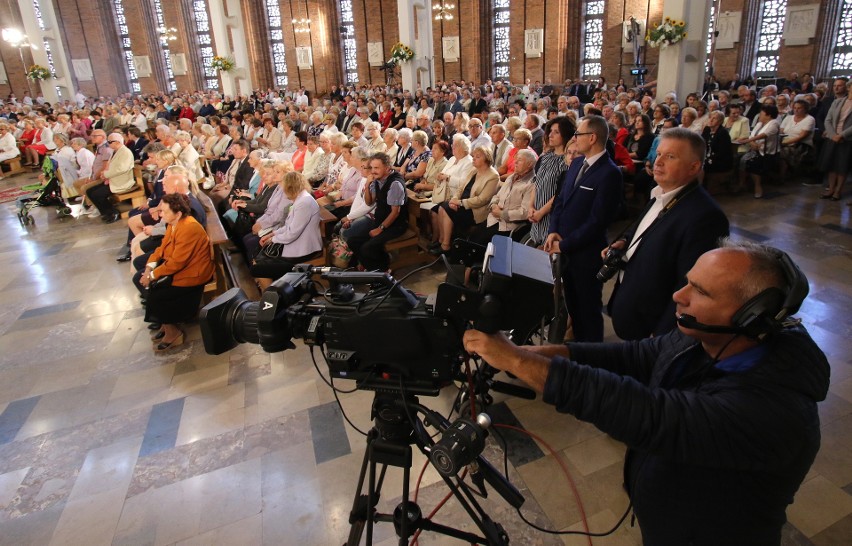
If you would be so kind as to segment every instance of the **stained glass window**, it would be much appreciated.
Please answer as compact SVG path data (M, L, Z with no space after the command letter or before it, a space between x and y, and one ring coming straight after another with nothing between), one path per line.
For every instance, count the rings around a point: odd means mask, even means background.
M774 77L776 73L785 21L787 5L787 0L764 0L762 7L760 30L758 38L755 72L755 77Z
M124 12L122 0L113 0L112 2L120 40L122 44L123 53L128 70L130 87L133 92L141 92L141 87L138 81L138 76L136 70L130 45L129 31Z
M601 63L603 39L604 0L590 0L585 3L583 28L581 74L582 79L601 76L602 67Z
M509 78L510 49L509 25L510 13L510 0L494 0L493 8L494 20L493 24L494 30L494 78L498 80Z
M199 51L201 58L204 75L205 89L219 90L219 83L217 71L212 66L212 62L214 53L210 31L208 7L206 0L194 0L193 4L196 26L196 35L199 47Z
M177 91L176 81L175 83L170 50L168 44L168 40L160 33L160 43L166 69L168 83L170 91ZM157 20L158 28L166 30L162 8L160 0L153 0L154 9Z
M283 31L281 25L280 7L277 0L265 0L265 5L269 22L267 27L269 28L274 82L277 88L286 88L288 84L288 79L285 49L283 41Z
M711 58L713 38L713 34L715 30L716 23L715 18L715 5L710 5L710 13L708 23L708 31L706 45L705 71L708 75L712 70L711 62Z
M47 58L49 71L55 79L57 77L52 53L49 42L45 37L43 43L44 48ZM33 0L33 4L36 20L40 30L44 31L46 30L41 11L39 0ZM58 97L62 97L61 91L59 86L56 86L55 89Z
M343 43L344 65L345 80L347 84L354 84L359 82L357 58L357 50L355 38L354 20L351 0L340 0L339 5L341 20L341 36Z
M840 19L837 31L837 37L830 68L830 74L832 77L847 76L852 76L852 0L843 0L840 10Z

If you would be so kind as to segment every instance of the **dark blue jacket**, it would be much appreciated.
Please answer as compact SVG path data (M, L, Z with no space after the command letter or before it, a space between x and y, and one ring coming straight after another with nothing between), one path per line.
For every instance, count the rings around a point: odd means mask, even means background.
M662 335L675 327L675 306L671 296L685 284L685 275L703 253L717 247L719 238L728 235L729 223L724 213L710 195L701 187L697 187L685 196L662 217L650 230L646 230L627 265L623 280L617 284L611 297L608 308L616 334L622 339L641 339L650 335ZM626 233L627 241L631 242L633 232Z
M820 445L819 417L816 403L826 398L830 369L825 356L802 327L789 328L763 342L766 351L749 370L726 373L715 368L699 343L676 329L663 336L631 342L604 344L568 344L572 360L553 358L544 391L544 401L593 425L628 446L625 468L625 480L646 545L661 546L778 545L786 510L812 463ZM686 364L684 373L672 373L677 362Z

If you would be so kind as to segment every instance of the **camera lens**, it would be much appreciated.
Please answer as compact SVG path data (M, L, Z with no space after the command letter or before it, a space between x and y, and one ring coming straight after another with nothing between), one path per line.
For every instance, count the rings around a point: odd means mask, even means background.
M203 308L200 314L200 324L206 353L216 355L221 354L233 348L238 344L248 342L256 344L259 342L258 331L258 317L259 303L250 301L242 290L233 287Z

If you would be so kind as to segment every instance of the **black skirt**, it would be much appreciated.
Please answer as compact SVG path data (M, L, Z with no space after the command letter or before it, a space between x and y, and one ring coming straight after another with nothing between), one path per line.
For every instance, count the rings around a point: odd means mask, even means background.
M203 293L204 284L190 287L173 286L163 287L156 287L148 291L145 322L158 322L166 324L176 324L192 320L197 315Z

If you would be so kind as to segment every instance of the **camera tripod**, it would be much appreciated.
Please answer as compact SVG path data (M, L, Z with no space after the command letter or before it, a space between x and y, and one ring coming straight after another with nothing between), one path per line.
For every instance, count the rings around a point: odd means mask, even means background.
M350 516L350 532L346 545L357 546L366 528L366 545L372 545L374 524L380 522L393 523L400 546L405 546L412 535L419 530L432 531L470 543L506 546L510 540L501 525L491 519L476 500L469 488L457 475L442 477L456 499L472 519L482 536L434 522L424 517L418 505L409 498L409 485L413 444L428 457L433 443L425 430L425 422L417 416L422 413L429 425L445 430L451 424L440 415L420 405L414 396L376 392L371 413L375 424L367 436L367 443ZM386 472L389 466L403 469L403 482L402 501L391 514L380 513L375 509L379 501ZM520 493L483 458L478 454L475 460L484 479L513 506L520 507L524 500ZM381 466L377 475L377 465Z

